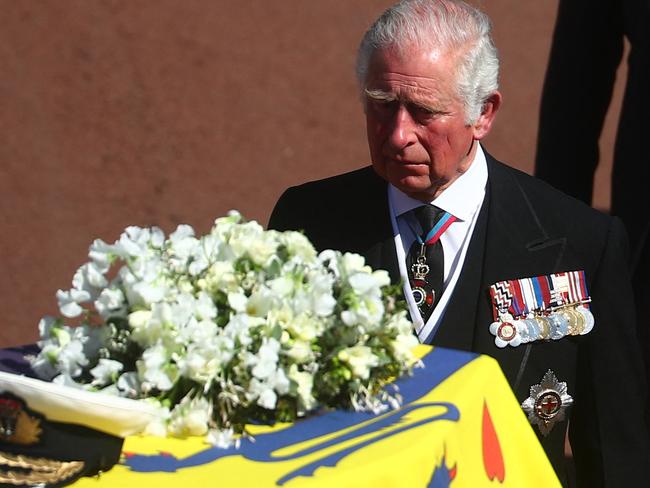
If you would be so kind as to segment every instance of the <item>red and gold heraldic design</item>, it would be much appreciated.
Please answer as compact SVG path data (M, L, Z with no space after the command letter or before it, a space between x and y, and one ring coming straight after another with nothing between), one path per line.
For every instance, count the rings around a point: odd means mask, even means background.
M147 437L126 438L122 462L98 478L81 479L73 486L86 487L111 486L130 487L155 486L159 488L185 486L195 483L215 483L219 486L293 487L420 487L537 486L554 487L560 484L543 450L495 360L470 353L420 346L424 368L417 368L412 376L396 381L404 400L402 407L377 414L340 411L327 411L289 425L250 426L256 441L242 440L239 448L221 449L207 445L199 438L182 439Z

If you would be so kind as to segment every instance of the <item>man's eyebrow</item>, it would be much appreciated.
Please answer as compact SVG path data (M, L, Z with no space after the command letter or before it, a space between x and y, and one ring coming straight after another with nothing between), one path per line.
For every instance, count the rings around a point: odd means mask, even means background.
M374 89L369 89L365 88L364 91L366 96L371 99L380 101L391 102L396 100L399 98L393 93L387 92L382 90Z

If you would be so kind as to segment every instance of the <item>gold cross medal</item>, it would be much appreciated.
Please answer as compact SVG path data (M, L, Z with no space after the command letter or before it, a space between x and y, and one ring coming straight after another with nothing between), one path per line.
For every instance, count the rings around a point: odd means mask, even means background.
M542 435L547 436L557 422L564 420L567 407L573 403L573 398L568 394L566 382L560 382L552 371L548 370L539 384L531 386L530 391L530 395L521 405L523 409L527 414L531 424L537 425Z

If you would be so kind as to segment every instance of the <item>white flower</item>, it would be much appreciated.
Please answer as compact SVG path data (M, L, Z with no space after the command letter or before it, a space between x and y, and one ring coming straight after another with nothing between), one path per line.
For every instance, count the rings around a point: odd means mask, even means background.
M245 307L246 313L252 316L265 317L279 300L269 288L263 286L253 292L246 302Z
M289 254L296 257L305 262L311 262L316 256L316 252L313 246L306 236L299 232L290 231L283 233L278 236L281 241L287 248Z
M82 372L82 367L89 363L83 352L83 345L81 341L77 340L71 340L60 349L57 356L57 367L60 372L71 377L78 377Z
M280 345L279 342L272 338L265 338L258 352L257 356L256 363L251 372L256 378L263 379L267 378L275 372L278 360L278 353L280 349Z
M237 347L243 346L244 348L250 345L252 342L251 332L255 329L265 324L264 319L255 317L252 317L245 314L238 314L231 316L230 320L224 328L224 334L232 339L237 343Z
M143 433L146 435L161 437L167 436L167 425L171 415L171 413L168 408L155 401L151 401L149 404L155 407L153 419L150 422L145 428Z
M310 342L323 333L324 326L318 319L311 317L307 314L301 314L289 322L287 329L293 334L295 338L308 342Z
M171 417L169 421L168 431L174 435L179 436L201 436L208 434L208 424L211 416L212 406L206 398L198 397L191 399L186 396L181 401L171 412Z
M249 399L257 399L256 404L264 408L271 410L275 408L277 400L277 396L272 386L255 378L252 378L247 395Z
M288 378L292 381L303 411L308 411L316 406L316 400L312 394L313 386L313 375L309 373L299 371L296 364L292 364L289 370Z
M338 354L338 358L342 361L348 364L354 377L364 379L368 379L370 372L370 368L377 366L379 363L378 357L374 355L370 347L360 345L351 347L341 350Z
M58 290L56 296L58 301L59 309L62 315L69 318L80 316L84 309L78 304L90 301L91 295L87 291L72 289L68 291Z
M95 308L102 317L104 319L114 316L124 317L127 311L125 297L122 291L118 288L115 289L111 288L105 288L100 292L99 296L94 303Z
M90 262L85 264L79 268L73 277L72 283L75 290L87 292L90 296L92 298L96 297L100 289L107 286L108 282L102 272L94 263Z
M209 431L206 437L206 441L212 445L217 447L226 449L230 447L234 444L238 444L235 439L234 435L234 431L231 427L226 429L219 430L217 429L213 429Z
M246 312L246 306L248 299L244 293L239 291L235 293L228 293L228 303L231 308L237 312Z
M140 396L142 392L142 385L138 376L136 372L128 372L121 375L116 383L117 387L120 392L121 396L129 398L136 398Z
M285 351L285 354L298 364L301 364L312 361L314 358L314 352L310 343L306 341L302 340L297 340L293 342L290 348Z
M113 260L114 246L108 244L100 239L96 239L90 246L88 255L97 269L102 273L106 273L108 271Z
M142 380L142 389L145 391L155 389L162 391L166 391L171 389L176 380L177 374L177 370L170 362L169 352L160 344L145 350L142 355L142 359L137 362L138 371Z
M94 379L91 384L94 386L102 386L107 384L113 380L123 368L123 364L118 361L103 358L99 360L98 365L91 369L90 372Z

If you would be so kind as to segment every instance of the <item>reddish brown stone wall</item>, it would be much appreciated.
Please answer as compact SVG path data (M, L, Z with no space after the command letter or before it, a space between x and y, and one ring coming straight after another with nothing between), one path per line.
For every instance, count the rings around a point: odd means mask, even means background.
M2 308L0 347L35 340L40 316L56 312L55 291L69 288L72 274L86 259L88 245L97 237L112 242L127 225L157 225L169 232L179 223L188 223L204 233L215 218L234 208L264 224L276 199L286 186L365 165L367 158L362 114L357 98L353 69L356 46L363 31L390 0L325 1L281 0L0 0L0 196L1 254L0 293ZM484 1L495 24L495 35L503 60L502 85L505 101L495 129L486 144L494 155L530 172L532 165L539 95L557 2ZM605 206L608 196L601 186L597 196ZM609 134L604 143L605 156L612 141Z

